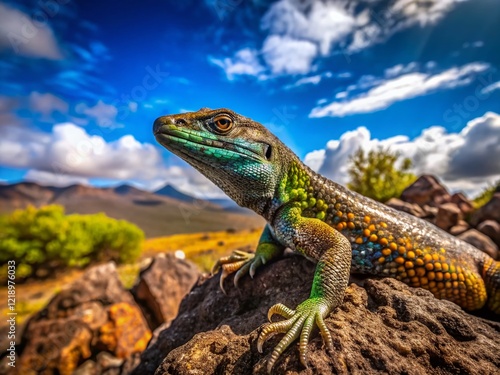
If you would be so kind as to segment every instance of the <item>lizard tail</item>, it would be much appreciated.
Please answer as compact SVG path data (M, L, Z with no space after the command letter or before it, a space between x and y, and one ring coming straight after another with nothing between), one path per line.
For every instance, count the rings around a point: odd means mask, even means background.
M490 258L485 261L483 269L483 278L485 282L488 296L488 308L496 314L500 314L500 261L496 261Z

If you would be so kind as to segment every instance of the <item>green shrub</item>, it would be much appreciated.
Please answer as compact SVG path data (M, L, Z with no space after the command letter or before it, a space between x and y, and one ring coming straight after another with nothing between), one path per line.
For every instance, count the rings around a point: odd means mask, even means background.
M65 215L63 207L56 205L50 205L38 209L31 206L23 210L18 210L0 219L0 264L4 265L12 259L16 262L16 278L39 277L50 275L54 271L68 267L82 267L97 261L113 260L119 263L129 263L134 261L139 257L144 233L136 226L123 220L112 219L103 214L83 215L74 214L70 215ZM6 267L2 267L0 277L5 278L6 272Z
M400 197L405 188L412 184L416 180L416 176L412 173L408 172L412 166L411 160L407 158L403 159L399 167L397 165L400 154L391 152L387 149L380 148L376 150L369 151L367 154L360 147L350 160L351 164L348 171L351 180L347 186L351 189L363 195L384 203L391 198L396 197Z
M476 209L477 209L481 207L490 201L494 194L500 187L500 180L497 181L497 182L493 184L488 186L473 199L473 204Z

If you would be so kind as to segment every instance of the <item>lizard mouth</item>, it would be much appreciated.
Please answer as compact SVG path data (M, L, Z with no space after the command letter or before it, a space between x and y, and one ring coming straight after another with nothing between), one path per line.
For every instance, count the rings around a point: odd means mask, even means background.
M211 155L221 157L225 153L228 157L232 155L241 157L245 159L251 159L260 162L267 160L266 155L270 147L266 145L262 148L256 149L225 140L213 139L203 136L198 132L187 129L180 129L177 125L166 124L154 130L154 134L157 141L164 146L172 151L178 151L182 153L183 157L188 156L198 160L200 154Z

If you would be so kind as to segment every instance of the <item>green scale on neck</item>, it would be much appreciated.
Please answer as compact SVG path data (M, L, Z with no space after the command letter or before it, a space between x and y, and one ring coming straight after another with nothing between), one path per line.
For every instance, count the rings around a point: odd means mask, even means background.
M303 217L315 217L323 221L325 220L327 212L328 205L324 200L315 198L314 189L312 184L311 177L307 170L301 165L294 162L291 165L280 184L280 188L279 190L282 203L287 203L292 202L297 207L301 207Z

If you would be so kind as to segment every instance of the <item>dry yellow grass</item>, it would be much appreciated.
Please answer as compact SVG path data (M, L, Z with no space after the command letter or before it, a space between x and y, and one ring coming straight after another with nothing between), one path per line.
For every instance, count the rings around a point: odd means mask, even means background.
M70 270L57 278L35 282L30 282L23 284L17 284L15 290L16 308L15 312L17 313L16 319L18 324L21 325L26 321L29 316L44 307L51 298L60 291L63 286L70 283L83 274L83 270ZM8 309L6 307L8 291L7 287L0 287L0 300L5 302L2 311L3 316L7 316ZM5 326L3 320L0 324L0 329Z
M190 234L182 234L156 238L146 240L143 244L143 257L153 256L157 253L162 252L170 253L179 250L183 251L187 259L192 261L200 267L201 271L209 271L215 262L221 257L229 254L236 249L249 249L254 250L257 245L261 232L260 230L242 230L240 231L231 231L209 232Z

